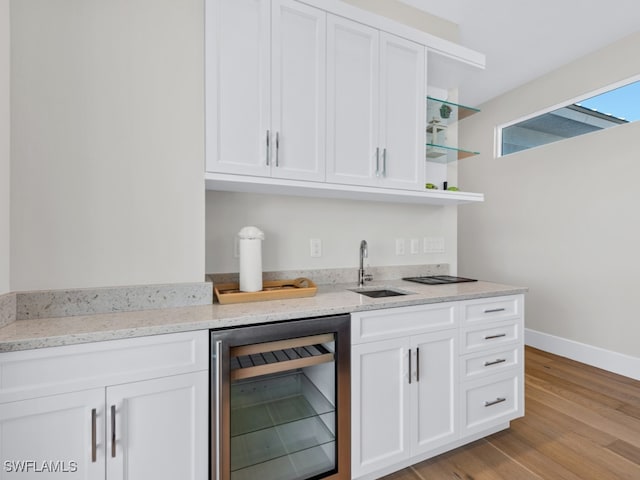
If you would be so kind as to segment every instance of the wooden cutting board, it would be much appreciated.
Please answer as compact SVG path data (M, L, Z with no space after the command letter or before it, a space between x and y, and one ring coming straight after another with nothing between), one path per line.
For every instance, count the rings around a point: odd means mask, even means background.
M214 285L214 292L220 304L227 304L251 302L284 299L299 298L315 296L317 290L317 286L314 282L307 278L264 281L262 290L257 292L243 292L239 290L239 283L227 283Z

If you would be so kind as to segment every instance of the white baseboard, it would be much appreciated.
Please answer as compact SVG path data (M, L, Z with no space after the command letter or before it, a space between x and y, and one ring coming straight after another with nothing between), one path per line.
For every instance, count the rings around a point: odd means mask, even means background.
M640 380L640 358L631 356L589 345L577 342L545 333L529 329L525 329L525 344L557 355L565 357L602 369L634 379Z

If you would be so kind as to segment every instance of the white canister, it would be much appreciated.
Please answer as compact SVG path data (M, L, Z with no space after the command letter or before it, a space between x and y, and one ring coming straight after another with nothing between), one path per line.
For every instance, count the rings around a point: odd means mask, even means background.
M264 234L261 230L254 226L246 226L240 230L238 234L239 240L239 256L240 260L239 271L239 290L245 292L254 292L262 290L262 242L264 239Z

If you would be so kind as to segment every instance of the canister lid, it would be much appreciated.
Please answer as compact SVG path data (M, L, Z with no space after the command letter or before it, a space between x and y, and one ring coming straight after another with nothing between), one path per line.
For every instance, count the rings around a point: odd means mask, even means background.
M258 228L254 226L244 226L240 231L237 236L241 239L255 239L264 240L264 233Z

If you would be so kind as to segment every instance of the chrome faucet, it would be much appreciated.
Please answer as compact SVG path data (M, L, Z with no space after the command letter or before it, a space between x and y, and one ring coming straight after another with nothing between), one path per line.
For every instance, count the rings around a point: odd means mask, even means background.
M368 274L365 274L364 265L364 258L368 258L368 245L366 240L362 240L360 244L359 264L358 279L359 277L358 283L358 287L363 287L365 282L372 280L372 275Z

